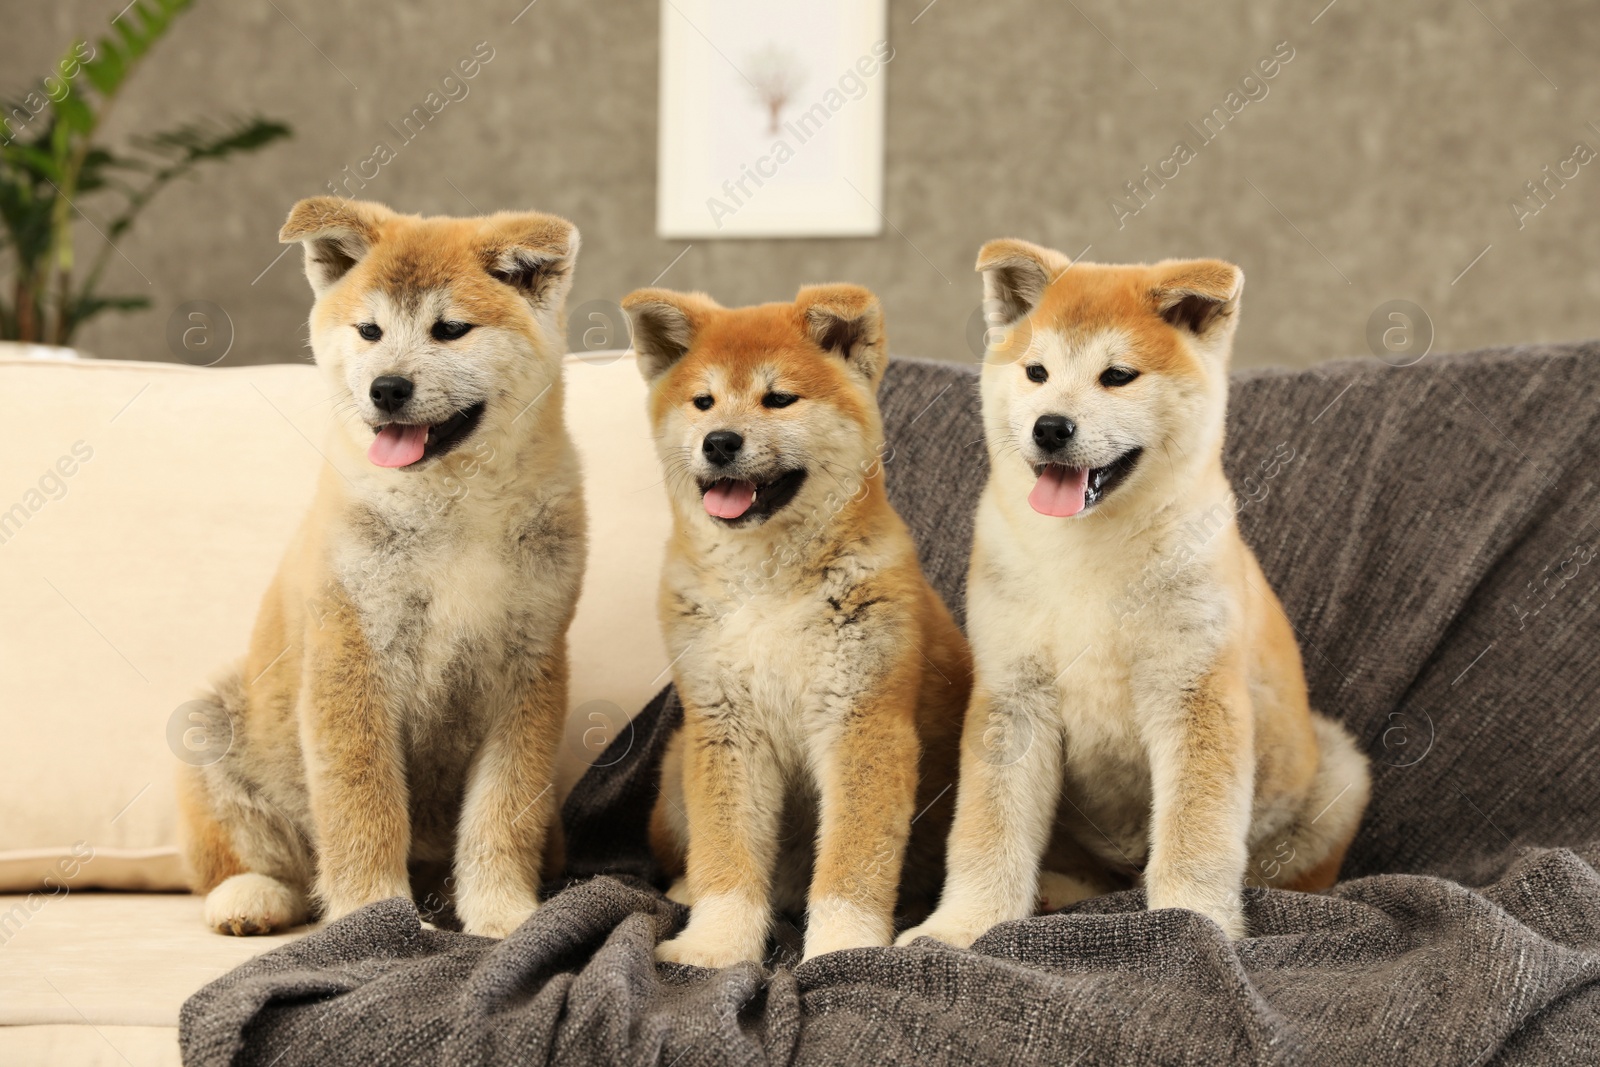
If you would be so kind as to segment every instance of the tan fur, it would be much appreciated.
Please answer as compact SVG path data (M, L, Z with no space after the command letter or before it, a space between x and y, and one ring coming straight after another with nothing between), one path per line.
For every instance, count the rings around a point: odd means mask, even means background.
M313 290L312 345L338 414L315 500L264 597L247 656L208 695L208 735L232 738L224 757L206 767L186 768L180 790L194 890L207 894L206 921L223 933L263 933L319 914L335 919L374 900L412 894L412 873L443 867L445 889L467 931L503 937L536 908L540 860L561 861L553 782L567 699L566 632L579 590L586 532L577 459L561 418L562 308L579 239L570 223L536 213L456 220L398 215L379 205L317 197L294 206L281 237L304 243ZM484 415L455 448L401 469L380 468L364 457L378 425L399 418L435 425L480 402ZM384 374L404 374L416 384L411 406L392 416L372 405L368 385ZM451 341L430 335L436 321L465 321L474 329ZM381 325L381 342L360 337L360 323Z
M881 310L874 295L854 285L805 287L794 302L725 310L705 296L644 289L626 298L642 369L651 384L649 405L675 519L662 580L660 615L686 722L669 746L649 837L663 868L676 879L670 895L693 906L688 927L656 950L659 959L713 967L762 958L774 909L808 908L805 956L891 941L896 907L926 915L942 874L942 846L952 807L958 728L970 686L970 654L947 609L922 575L911 538L884 493L881 420L874 396L887 359ZM704 453L705 436L720 429L744 435L737 475L758 484L802 467L807 472L792 500L757 523L743 517L735 526L706 514L700 483L726 475ZM765 406L769 393L798 397L789 407ZM695 407L696 396L712 398L709 411Z
M186 829L185 852L193 889L200 893L208 893L223 881L246 870L233 847L228 828L218 820L203 776L187 773L180 776L178 783L178 803L181 823Z
M949 845L947 882L936 913L900 941L928 935L964 947L996 923L1025 916L1042 900L1051 907L1142 882L1151 908L1183 907L1208 915L1232 937L1244 935L1242 885L1320 888L1332 883L1368 798L1367 764L1344 729L1311 711L1293 629L1234 522L1234 502L1221 462L1229 356L1243 278L1236 266L1208 259L1121 267L1082 263L1026 242L1005 239L986 245L979 257L992 327L981 387L992 472L978 509L967 595L976 674L964 735L959 796ZM1031 431L1042 414L1062 414L1075 422L1064 465L1101 470L1142 447L1130 473L1079 515L1060 517L1034 512L1028 498L1046 454ZM1101 375L1110 367L1139 372L1130 382L1108 385ZM1036 363L1048 377L1044 383L1027 376Z

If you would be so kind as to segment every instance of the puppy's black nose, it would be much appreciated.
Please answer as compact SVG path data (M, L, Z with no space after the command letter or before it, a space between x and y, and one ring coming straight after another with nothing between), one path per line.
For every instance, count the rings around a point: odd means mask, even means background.
M1044 415L1037 420L1032 431L1034 442L1046 452L1054 452L1064 447L1075 433L1075 425L1070 419L1060 415Z
M406 404L413 394L414 387L410 379L396 375L384 375L373 380L370 387L369 395L376 407L387 413L393 414Z
M735 431L719 430L707 434L703 442L703 452L712 463L718 466L724 466L734 461L743 444L743 437Z

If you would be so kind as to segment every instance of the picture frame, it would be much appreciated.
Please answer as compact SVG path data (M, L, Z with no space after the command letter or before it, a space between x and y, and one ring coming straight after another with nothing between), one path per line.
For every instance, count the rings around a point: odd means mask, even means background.
M884 110L887 76L894 52L887 39L887 0L662 0L657 234L670 238L874 236L883 232Z

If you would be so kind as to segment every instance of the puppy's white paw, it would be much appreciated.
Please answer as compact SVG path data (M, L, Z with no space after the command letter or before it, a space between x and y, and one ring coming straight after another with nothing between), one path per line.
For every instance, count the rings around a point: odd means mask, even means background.
M910 946L918 937L928 937L959 948L967 948L990 927L986 924L938 909L923 923L901 934L895 941L896 946Z
M1248 937L1248 927L1242 912L1233 915L1209 916L1222 927L1229 940L1239 940Z
M1178 908L1195 912L1207 917L1219 925L1230 940L1240 940L1248 935L1240 894L1209 890L1202 887L1147 887L1148 910Z
M888 945L892 936L892 916L875 912L844 899L824 897L810 902L803 960L808 960L830 952L865 947L880 947Z
M337 921L371 904L395 898L412 899L409 877L405 869L386 874L353 868L342 870L325 868L319 872L317 895L321 903L321 916L327 923Z
M206 896L203 913L207 925L218 932L238 936L261 935L303 924L308 918L307 896L301 891L267 875L255 873L241 873L224 880Z
M745 961L760 961L765 950L770 916L766 902L729 894L710 894L693 905L689 923L678 936L657 946L654 954L658 961L681 963L710 968L721 968Z
M1242 910L1238 908L1167 905L1165 907L1178 907L1195 912L1210 919L1222 928L1229 940L1239 940L1249 935ZM1158 910L1153 907L1149 910Z
M766 949L766 929L771 922L771 912L763 899L728 893L713 893L691 904L690 922L676 938L656 944L656 958L667 963L687 963L708 968L721 968L748 960L759 961Z
M658 961L686 964L713 969L727 967L747 960L760 962L761 948L750 949L748 940L686 928L678 937L656 946L655 957Z
M493 902L479 902L475 904L464 901L458 902L458 913L461 917L464 929L467 933L504 939L537 911L538 901L533 898L500 900Z
M1248 935L1247 926L1242 908L1238 903L1191 908L1218 924L1230 940L1240 940Z

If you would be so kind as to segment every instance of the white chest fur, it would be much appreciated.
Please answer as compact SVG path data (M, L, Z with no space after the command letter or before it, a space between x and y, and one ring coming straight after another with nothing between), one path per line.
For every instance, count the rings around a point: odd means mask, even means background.
M368 643L393 685L394 702L412 719L495 705L518 663L528 662L557 636L577 588L570 561L581 558L582 522L562 530L545 493L490 490L487 486L472 496L442 500L435 494L405 491L365 495L350 505L334 543L331 571L355 606Z
M1024 730L1060 730L1064 783L1059 822L1109 863L1125 867L1141 865L1147 848L1151 796L1149 746L1167 706L1150 695L1177 692L1203 674L1225 630L1227 611L1211 578L1215 540L1197 540L1186 525L1176 522L1126 535L1090 514L1066 529L1034 522L1031 514L1011 522L992 504L979 510L980 566L969 592L969 629L981 682L1000 692L1031 686L1043 691L1036 706L1052 708L1053 721L1030 723Z
M667 633L685 699L709 716L771 747L778 759L791 771L812 766L838 727L890 661L897 636L897 618L881 604L862 603L861 586L873 578L872 567L854 556L808 572L800 567L754 591L744 586L707 592L703 583L668 565L668 596L684 608Z

